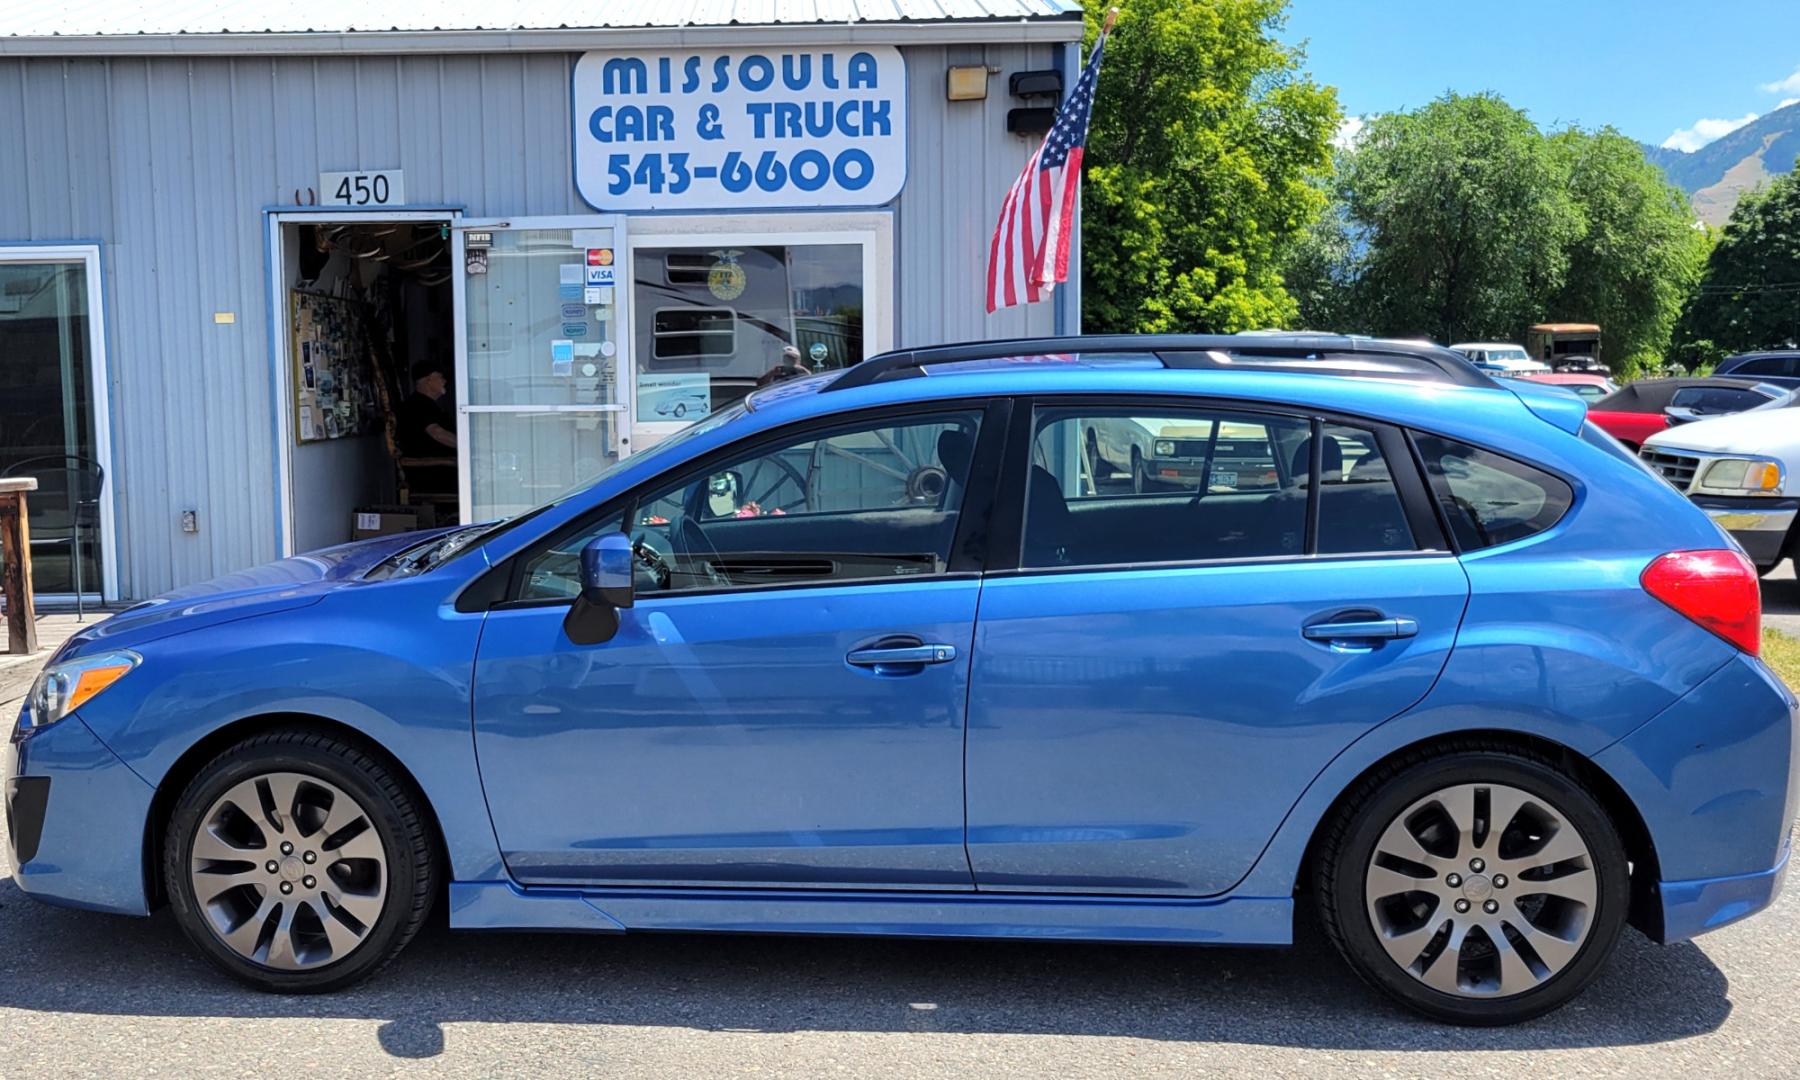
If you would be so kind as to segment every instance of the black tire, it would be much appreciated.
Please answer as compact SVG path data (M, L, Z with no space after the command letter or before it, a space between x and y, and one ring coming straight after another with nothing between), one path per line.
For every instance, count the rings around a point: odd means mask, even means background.
M1347 963L1363 980L1410 1008L1440 1021L1473 1026L1496 1026L1522 1022L1554 1010L1577 995L1596 978L1615 947L1629 910L1629 872L1626 852L1613 822L1591 790L1547 757L1504 744L1471 741L1464 744L1405 754L1359 781L1321 835L1314 864L1317 911L1325 931ZM1595 902L1586 939L1568 963L1532 988L1510 996L1470 997L1435 990L1390 957L1378 939L1365 893L1368 869L1383 831L1412 804L1457 784L1510 785L1547 804L1575 828L1586 843L1595 879Z
M1138 448L1133 447L1131 452L1130 465L1131 484L1133 493L1141 494L1147 490L1148 484L1144 461L1141 452Z
M166 830L163 854L164 879L173 916L196 947L223 972L244 983L267 992L302 994L334 991L371 977L394 958L426 921L437 893L439 870L429 829L410 785L383 763L352 743L313 730L277 730L253 736L223 752L195 776L176 801ZM247 959L225 943L201 909L189 871L190 857L203 815L233 786L273 772L296 773L332 784L359 802L381 844L386 861L382 909L349 954L321 966L298 970L281 970Z

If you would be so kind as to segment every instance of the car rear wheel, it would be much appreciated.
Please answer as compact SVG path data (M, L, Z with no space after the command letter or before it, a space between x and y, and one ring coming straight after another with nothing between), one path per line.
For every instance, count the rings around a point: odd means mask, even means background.
M1363 979L1415 1010L1445 1021L1476 1025L1510 1024L1549 1012L1575 996L1596 977L1615 945L1629 908L1628 864L1618 832L1593 794L1547 759L1511 748L1497 747L1408 756L1360 782L1328 830L1319 849L1318 900L1321 918L1336 947Z
M422 925L435 894L436 869L429 835L413 795L390 769L356 746L316 732L284 731L255 736L231 748L203 768L176 801L164 845L164 874L172 909L183 930L212 962L237 979L267 991L301 993L330 991L367 978L393 958Z

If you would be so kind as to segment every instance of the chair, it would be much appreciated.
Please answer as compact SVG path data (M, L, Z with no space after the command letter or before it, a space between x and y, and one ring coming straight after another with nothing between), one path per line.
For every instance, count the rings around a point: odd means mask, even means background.
M103 467L91 459L75 455L42 455L21 460L0 471L0 477L31 475L39 480L39 495L33 502L46 510L57 505L57 477L61 480L62 504L67 521L60 529L53 519L33 528L33 545L67 543L79 622L85 619L85 597L82 549L83 531L97 535L100 525L100 497L106 480Z

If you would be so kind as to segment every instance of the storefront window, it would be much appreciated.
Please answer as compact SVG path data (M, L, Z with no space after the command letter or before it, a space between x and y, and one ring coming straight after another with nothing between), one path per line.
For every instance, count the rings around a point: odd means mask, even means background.
M34 589L39 594L101 593L102 587L102 528L100 506L103 472L95 442L95 417L90 391L91 348L87 267L84 261L0 261L0 476L36 477L39 487L27 497Z
M634 253L634 300L637 367L636 419L640 422L691 421L736 402L759 384L801 368L808 373L846 367L863 359L864 311L863 248L860 244L736 245L707 244L689 247L642 247Z

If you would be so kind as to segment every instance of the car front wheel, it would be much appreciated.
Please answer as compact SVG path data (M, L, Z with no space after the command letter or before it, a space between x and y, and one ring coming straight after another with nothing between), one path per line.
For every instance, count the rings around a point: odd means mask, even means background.
M1319 912L1330 938L1359 975L1403 1004L1443 1021L1476 1025L1512 1024L1543 1014L1572 999L1599 974L1626 920L1629 893L1627 857L1616 829L1594 794L1547 759L1521 750L1497 748L1407 756L1360 782L1323 839L1318 867Z
M356 746L318 732L282 731L256 736L234 746L203 768L179 797L169 823L164 848L164 871L171 907L184 932L214 964L237 979L266 991L297 993L332 991L366 978L393 958L422 925L434 897L436 871L429 835L413 796L392 770Z

